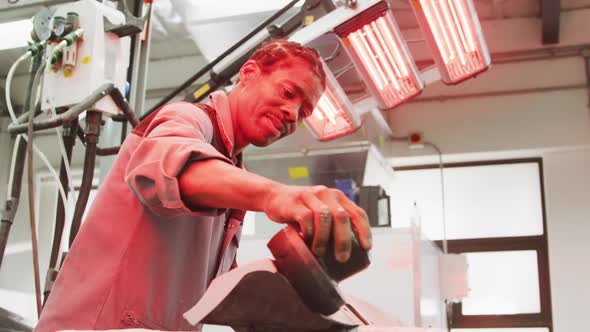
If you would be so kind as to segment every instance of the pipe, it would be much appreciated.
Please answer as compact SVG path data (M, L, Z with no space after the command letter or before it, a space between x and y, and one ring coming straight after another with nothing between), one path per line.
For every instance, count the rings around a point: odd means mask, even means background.
M127 122L128 120L125 115L121 114L115 114L110 117L112 121L117 122Z
M2 214L2 218L0 222L0 268L1 268L5 250L7 244L11 226L14 221L20 198L26 153L27 144L25 140L21 138L16 140L15 144L19 144L15 147L16 153L14 163L15 163L14 172L12 175L10 190L7 194L7 199ZM30 106L31 96L33 90L34 76L41 63L42 56L38 55L33 58L31 63L29 79L28 80L23 114L17 119L25 123L28 118L28 114ZM35 110L41 112L36 106Z
M97 148L96 154L99 156L105 156L114 155L118 154L119 150L120 150L121 146L112 146L114 147L102 148Z
M96 155L101 156L105 156L114 155L118 153L121 147L122 146L112 146L114 147L103 148L97 147L96 150ZM83 129L78 125L77 135L84 145L86 146L85 134Z
M80 103L72 107L65 112L50 119L39 121L33 124L33 130L37 131L38 130L53 128L63 125L65 123L70 122L77 118L79 114L86 110L106 95L111 93L112 90L115 89L113 83L107 83L97 89ZM7 127L10 134L20 134L27 131L27 124L11 124Z
M21 115L17 118L17 123L19 124L23 124L28 122L28 115L29 111L27 110ZM41 110L40 108L40 104L38 104L35 108L35 117L43 112ZM27 96L26 100L29 100L28 99L28 93L27 91ZM26 104L30 103L27 101Z
M74 213L70 233L69 244L70 248L79 230L81 223L84 211L86 207L92 186L95 165L96 151L100 133L101 119L102 113L97 111L89 111L86 118L86 148L82 179L79 194Z
M44 300L43 305L45 305L50 293L53 283L57 276L57 264L63 233L65 222L65 211L67 202L63 202L61 195L58 195L58 199L53 240L49 265L45 281L44 296ZM72 153L76 138L77 125L77 121L74 120L71 127L64 127L63 135L63 139L66 151L67 162L71 164ZM69 186L68 178L66 170L66 166L62 157L60 169L60 181L67 195Z
M139 123L139 119L138 119L128 103L125 100L119 89L112 89L109 94L115 103L121 110L129 122L133 126L131 127L136 127Z
M140 117L141 121L157 109L169 101L210 70L225 57L230 54L276 19L282 15L301 0L292 0L291 2L282 8L262 23L215 59L201 69L160 101Z
M21 136L15 144L19 144L15 147L16 151L16 155L13 162L17 165L14 169L11 181L12 185L9 193L7 193L8 197L5 203L0 224L0 268L1 268L5 250L8 240L10 229L14 221L19 202L22 185L22 181L24 170L24 166L26 155L26 151L27 143Z

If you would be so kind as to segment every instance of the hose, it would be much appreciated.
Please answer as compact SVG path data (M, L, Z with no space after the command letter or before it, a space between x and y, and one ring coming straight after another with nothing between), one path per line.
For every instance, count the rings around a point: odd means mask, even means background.
M77 200L70 231L69 244L71 247L80 227L84 211L85 210L92 186L96 154L101 122L101 112L88 111L86 119L87 128L86 133L86 144L85 157L84 161L82 179L79 196Z
M58 200L52 246L50 260L45 281L44 296L44 301L43 305L45 305L58 272L56 268L60 252L65 222L65 220L69 220L66 206L67 202L64 202L59 195ZM64 160L62 160L60 168L60 183L64 188L68 188L73 195L71 175L67 174L67 168L71 161L72 151L76 140L77 122L65 131L62 139L60 134L60 149L62 149L62 155L65 155Z
M17 59L10 69L6 79L5 96L7 108L12 121L15 125L19 122L14 111L11 99L11 85L14 73L19 64L30 57L32 53L28 51ZM37 146L33 142L33 150L40 158L53 176L55 180L59 183L59 177L57 172L43 152L39 150ZM64 188L60 186L58 188L63 199L67 201ZM11 192L14 184L9 180L9 188L8 192ZM18 163L12 163L10 174L14 173L14 166ZM20 135L27 143L28 141L27 135L22 134ZM28 91L32 91L34 86L30 85ZM27 98L26 102L27 104L31 98ZM32 109L31 113L36 114ZM25 162L18 164L21 165ZM25 111L29 111L26 108Z
M38 247L36 229L34 194L34 182L33 147L34 132L33 128L34 114L35 113L32 108L29 112L28 135L29 141L27 145L27 155L28 161L27 165L28 177L29 211L30 220L31 236L35 285L35 293L38 317L40 317L42 307L41 298L40 275L39 268ZM33 87L37 86L45 67L45 62L43 62L37 71L33 83ZM34 100L36 100L36 95L33 91L31 94L31 99L30 103L32 106Z

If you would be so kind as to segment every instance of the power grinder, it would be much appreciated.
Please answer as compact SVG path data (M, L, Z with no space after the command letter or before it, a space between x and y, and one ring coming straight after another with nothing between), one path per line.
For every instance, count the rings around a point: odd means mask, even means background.
M338 291L337 282L365 269L370 263L368 254L359 244L357 239L353 236L351 254L349 260L343 263L338 262L335 258L332 239L328 244L325 255L321 257L315 256L298 231L294 226L289 225L280 231L269 241L267 245L274 257L277 270L283 274L293 287L301 299L310 310L325 315L331 315L340 309L346 303Z

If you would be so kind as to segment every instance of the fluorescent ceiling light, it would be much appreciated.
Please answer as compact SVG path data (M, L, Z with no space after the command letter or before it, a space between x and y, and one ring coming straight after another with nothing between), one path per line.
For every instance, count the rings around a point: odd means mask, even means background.
M30 19L16 21L3 23L0 24L0 36L3 36L0 40L0 50L12 49L17 48L26 47L31 39L30 35L33 28L32 20Z

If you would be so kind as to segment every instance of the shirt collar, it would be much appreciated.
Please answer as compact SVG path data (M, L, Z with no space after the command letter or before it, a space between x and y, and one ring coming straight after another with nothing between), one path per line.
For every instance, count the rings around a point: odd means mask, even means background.
M217 124L223 137L223 141L226 148L232 157L233 156L234 140L233 124L232 119L231 112L229 104L228 96L222 91L216 91L211 93L209 97L209 105L213 107L218 115L216 118L218 123Z

